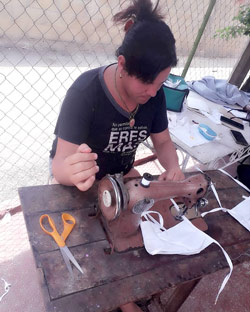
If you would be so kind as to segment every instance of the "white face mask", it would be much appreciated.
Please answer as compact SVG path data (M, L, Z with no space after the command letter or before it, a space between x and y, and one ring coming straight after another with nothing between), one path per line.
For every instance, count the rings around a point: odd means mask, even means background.
M233 208L231 209L227 209L222 207L218 194L214 186L212 184L212 190L215 196L220 207L218 208L213 209L207 212L202 213L201 216L203 217L208 214L211 213L222 210L222 211L227 212L249 231L250 231L250 197L246 197L244 196L245 199Z
M228 274L225 278L217 295L215 302L216 303L220 294L231 275L233 266L231 261L228 255L219 243L205 233L201 231L197 228L185 217L183 217L183 221L173 227L169 229L164 228L163 223L163 218L158 212L154 211L147 211L141 214L145 219L145 221L141 221L140 225L142 233L145 248L149 254L153 255L160 254L169 254L190 255L199 253L211 244L216 243L222 250L226 258L230 268L230 272ZM159 219L159 223L152 215L154 214L158 215Z
M147 252L153 255L158 254L173 254L188 255L200 253L204 249L213 243L213 239L209 236L194 226L192 224L185 216L183 219L183 221L172 227L166 230L163 225L163 218L159 212L153 211L148 211L141 214L147 221L141 221L141 224L140 224L143 236L144 244ZM159 223L153 216L154 215L158 215L159 219Z
M247 198L232 209L230 211L229 209L226 211L240 223L249 231L250 231L250 197Z

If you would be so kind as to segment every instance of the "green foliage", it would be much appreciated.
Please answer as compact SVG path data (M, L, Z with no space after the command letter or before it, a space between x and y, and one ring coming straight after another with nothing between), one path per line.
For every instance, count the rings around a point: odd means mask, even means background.
M240 8L238 15L233 18L233 21L237 21L239 25L232 26L228 26L222 29L217 30L215 36L215 37L219 37L227 40L230 38L235 38L242 35L250 36L250 7L246 5L241 5Z

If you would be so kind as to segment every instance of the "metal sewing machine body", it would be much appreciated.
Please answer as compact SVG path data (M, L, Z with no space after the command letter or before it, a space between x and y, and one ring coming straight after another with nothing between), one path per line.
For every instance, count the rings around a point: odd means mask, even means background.
M146 173L141 177L124 179L122 174L108 175L101 180L99 185L98 194L99 208L101 212L101 219L111 245L116 251L123 251L129 249L143 246L143 241L140 229L141 213L151 209L160 213L163 216L165 228L169 228L179 223L184 215L191 219L194 224L203 231L207 229L207 225L201 217L200 219L199 208L207 204L205 197L210 184L209 178L205 175L200 173L189 177L182 181L160 181L154 180L152 176ZM174 198L180 208L178 212L169 198Z

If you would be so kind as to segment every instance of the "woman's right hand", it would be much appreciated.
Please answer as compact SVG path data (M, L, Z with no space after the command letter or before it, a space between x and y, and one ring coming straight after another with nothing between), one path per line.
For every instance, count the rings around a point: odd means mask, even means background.
M53 160L52 164L52 168L55 179L60 183L66 185L75 185L79 190L84 191L88 190L93 184L95 180L95 174L99 171L99 167L97 165L96 160L98 156L96 153L92 153L91 148L86 144L82 144L78 146L69 142L59 139L56 154Z
M95 174L100 170L96 163L97 155L96 153L92 153L91 149L89 148L87 144L81 144L73 155L68 156L65 160L65 165L67 169L70 180L79 190L84 191L88 190L93 184L95 180Z

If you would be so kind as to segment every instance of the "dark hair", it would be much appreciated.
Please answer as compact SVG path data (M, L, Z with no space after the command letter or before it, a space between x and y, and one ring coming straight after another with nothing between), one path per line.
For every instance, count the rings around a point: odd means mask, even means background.
M163 20L163 18L157 10L159 1L158 0L154 9L153 8L151 0L132 0L133 4L126 9L116 14L113 18L115 22L125 22L125 28L126 32L122 44L116 51L116 56L123 55L126 61L125 68L129 75L134 76L147 83L151 83L161 71L169 67L176 66L177 61L174 37L168 25Z

